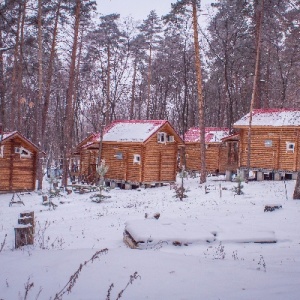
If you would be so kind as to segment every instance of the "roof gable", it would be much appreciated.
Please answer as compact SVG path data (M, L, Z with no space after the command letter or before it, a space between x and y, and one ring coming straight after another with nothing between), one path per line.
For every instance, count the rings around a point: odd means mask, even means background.
M2 136L2 140L3 142L6 138L7 139L17 133L17 131L12 131L14 132L4 132Z
M277 127L296 126L300 126L300 110L292 109L254 109L252 116L252 126L268 126ZM249 126L249 113L241 118L241 119L234 123L234 127L238 127Z
M222 138L229 136L229 129L227 128L205 127L205 143L208 143L221 142ZM185 142L200 142L200 131L199 127L192 127L186 132L185 137Z
M11 132L7 132L3 133L2 140L2 142L10 141L9 140L14 138L17 137L21 139L26 143L33 147L35 151L40 151L40 150L37 146L24 136L20 133L18 131L15 131ZM44 152L41 153L45 154Z

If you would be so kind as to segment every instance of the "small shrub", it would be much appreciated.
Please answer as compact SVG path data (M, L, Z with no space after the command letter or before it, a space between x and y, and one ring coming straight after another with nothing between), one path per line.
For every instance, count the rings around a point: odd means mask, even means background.
M260 257L258 264L260 266L256 269L261 270L262 267L263 269L263 271L266 272L266 264L263 256L261 254Z
M221 241L219 245L216 249L215 247L215 250L214 259L225 259L226 254L225 252L225 248L222 244Z
M179 198L181 202L183 199L188 197L186 193L190 190L188 189L183 187L183 185L179 185L175 184L174 186L173 184L173 188L175 192L175 193L174 197Z
M239 176L236 178L237 186L234 187L233 190L236 196L237 195L241 195L245 193L242 191L243 187L244 186L240 183L242 183L242 180Z

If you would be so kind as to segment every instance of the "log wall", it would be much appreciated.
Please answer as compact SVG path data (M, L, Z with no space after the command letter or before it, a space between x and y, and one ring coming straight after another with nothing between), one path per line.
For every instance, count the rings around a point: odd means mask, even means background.
M0 146L4 146L4 153L3 157L4 158L0 157L0 191L12 191L31 190L35 190L36 172L36 159L37 155L36 151L32 146L25 142L21 139L17 137L17 138L2 142ZM28 158L20 157L20 154L15 153L15 147L21 147L21 146L32 152L32 156Z
M300 132L299 128L269 128L252 128L251 135L251 147L250 168L258 169L288 171L294 172L300 170L300 145L299 140ZM247 167L248 139L248 129L240 129L240 148L239 146L240 167ZM287 150L287 143L295 143L295 149L292 151ZM272 145L266 146L266 141L271 141Z
M228 153L229 149L226 143L210 143L206 145L206 169L208 173L215 173L219 172L221 173L225 173L228 163ZM200 171L200 142L197 143L186 143L185 153L186 157L186 169L192 171Z
M156 135L153 135L146 144L143 155L144 159L143 174L143 182L172 182L176 180L177 166L177 157L178 145L176 142L158 143ZM165 132L168 133L166 129Z

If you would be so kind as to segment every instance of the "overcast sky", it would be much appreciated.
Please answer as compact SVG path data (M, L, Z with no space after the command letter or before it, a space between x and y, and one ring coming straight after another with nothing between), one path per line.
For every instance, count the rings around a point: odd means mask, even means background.
M128 16L132 16L136 20L145 20L151 10L155 10L158 15L161 16L166 14L170 11L171 3L175 3L177 0L96 0L98 5L98 9L99 13L105 15L113 13L119 13L122 18ZM205 7L210 4L213 0L202 0L202 9L205 10Z

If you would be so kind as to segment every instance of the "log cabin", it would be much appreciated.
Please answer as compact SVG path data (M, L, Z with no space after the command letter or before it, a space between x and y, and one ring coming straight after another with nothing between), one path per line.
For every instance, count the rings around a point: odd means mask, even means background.
M178 145L183 143L182 139L176 132L169 122L165 120L124 120L116 121L104 129L102 139L100 133L91 135L78 145L77 150L80 154L80 173L81 177L88 178L96 177L96 169L100 155L103 162L108 166L108 170L105 176L105 181L111 183L123 184L127 183L132 186L149 185L176 182L178 151Z
M35 189L37 174L36 170L37 168L37 160L39 151L38 147L18 132L14 131L1 134L0 141L0 191L2 192L31 191Z
M236 150L237 141L233 138L227 141L223 142L223 139L229 137L229 128L223 128L205 127L205 142L206 150L205 154L206 170L208 174L224 174L228 167L228 163L232 156L231 153L238 150ZM200 170L200 132L198 127L191 127L185 134L184 138L185 144L185 148L186 170L191 171L196 171L196 172ZM237 166L237 158L235 161L231 161L230 167L233 171Z
M254 179L260 180L269 179L279 180L284 179L295 179L300 168L300 143L299 139L300 133L300 110L294 109L254 109L252 117L250 152L250 164L249 168L252 172ZM248 147L249 113L233 124L233 127L238 130L240 139L239 150L239 169L243 177L247 169Z

